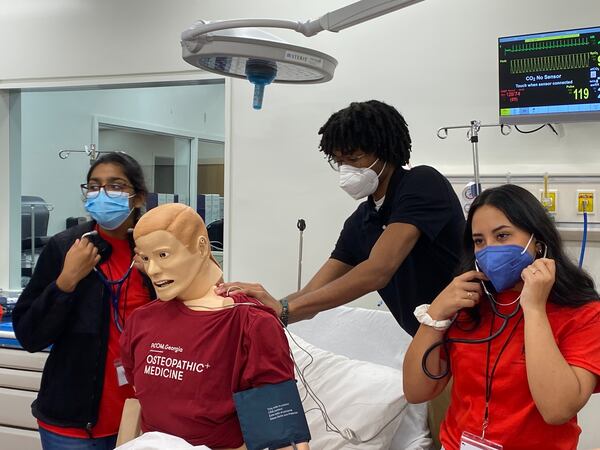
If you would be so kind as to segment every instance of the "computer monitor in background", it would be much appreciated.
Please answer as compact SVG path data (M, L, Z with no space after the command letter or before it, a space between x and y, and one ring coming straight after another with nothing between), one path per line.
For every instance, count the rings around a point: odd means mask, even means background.
M548 123L600 120L600 27L587 28L531 34L499 38L499 107L500 123L507 124Z

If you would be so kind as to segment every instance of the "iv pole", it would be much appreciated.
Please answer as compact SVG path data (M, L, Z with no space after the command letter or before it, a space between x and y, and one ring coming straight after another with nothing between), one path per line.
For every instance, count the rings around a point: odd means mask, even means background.
M304 219L300 218L297 223L297 227L299 231L299 252L298 269L297 290L300 291L301 287L302 262L303 246L303 233L306 228L306 222Z
M481 122L477 120L472 120L469 125L450 126L442 127L437 130L437 136L441 139L446 139L448 136L448 130L453 129L467 129L467 139L472 143L472 153L474 173L475 183L475 196L478 196L481 192L481 187L479 167L478 145L479 139L479 132L481 128L488 127L500 127L500 131L502 135L508 135L511 131L511 127L503 124L481 124Z
M95 144L90 144L89 146L87 145L84 146L84 150L73 150L67 149L59 151L58 155L60 159L67 159L71 153L85 153L90 159L90 165L92 165L95 160L101 155L99 154L107 153L111 153L108 151L98 151ZM119 150L114 150L117 151Z

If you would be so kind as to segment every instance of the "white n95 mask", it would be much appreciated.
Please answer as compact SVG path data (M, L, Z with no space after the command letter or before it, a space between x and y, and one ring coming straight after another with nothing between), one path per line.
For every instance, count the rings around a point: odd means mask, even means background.
M377 189L379 182L379 178L386 166L386 162L378 175L372 168L379 160L378 158L372 165L367 168L358 168L350 165L344 164L340 166L340 176L339 185L343 190L356 200L358 200L373 194Z

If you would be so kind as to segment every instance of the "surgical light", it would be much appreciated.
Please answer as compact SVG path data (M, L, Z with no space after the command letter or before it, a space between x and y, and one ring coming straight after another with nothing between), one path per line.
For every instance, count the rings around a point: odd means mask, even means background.
M255 85L253 108L261 109L265 85L272 83L300 83L305 84L326 82L332 79L337 65L336 59L331 56L313 49L293 45L256 27L279 28L290 29L311 37L324 30L336 32L422 1L424 0L362 0L326 14L317 19L304 22L274 19L238 19L208 22L200 20L181 34L183 59L189 63L204 70L222 75L247 79Z

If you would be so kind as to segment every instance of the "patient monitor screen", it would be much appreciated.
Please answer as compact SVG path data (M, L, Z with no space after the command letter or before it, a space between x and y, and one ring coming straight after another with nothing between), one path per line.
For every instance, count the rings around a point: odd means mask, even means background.
M600 27L596 27L499 38L499 96L500 122L508 124L558 122L587 120L600 120Z

